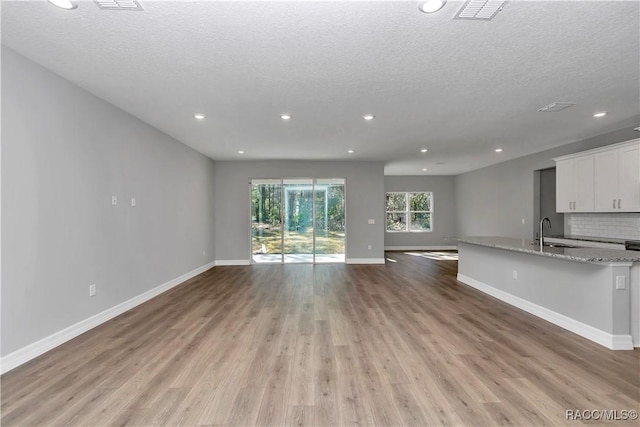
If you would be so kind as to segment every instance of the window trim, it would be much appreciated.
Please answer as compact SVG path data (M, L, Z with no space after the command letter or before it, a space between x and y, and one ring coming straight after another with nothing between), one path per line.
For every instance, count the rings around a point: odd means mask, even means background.
M434 196L432 191L385 191L385 233L428 233L433 232L434 226ZM416 193L429 194L430 206L430 210L426 211L416 211L410 210L409 194L418 194ZM426 213L430 214L430 229L426 230L411 230L411 213ZM386 200L388 194L405 194L405 210L401 211L392 211L386 210ZM406 214L406 230L389 230L387 227L387 214Z

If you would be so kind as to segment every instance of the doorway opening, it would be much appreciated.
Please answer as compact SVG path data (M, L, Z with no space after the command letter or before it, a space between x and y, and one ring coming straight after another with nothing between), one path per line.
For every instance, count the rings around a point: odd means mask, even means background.
M341 178L318 179L306 178L283 178L279 179L251 179L251 258L253 263L345 263L346 226L345 203L345 179Z
M545 231L545 236L560 236L564 235L565 225L564 214L556 212L556 167L534 171L534 221L533 225L535 238L539 238L539 223L541 219L546 217L550 219L550 225L548 231Z

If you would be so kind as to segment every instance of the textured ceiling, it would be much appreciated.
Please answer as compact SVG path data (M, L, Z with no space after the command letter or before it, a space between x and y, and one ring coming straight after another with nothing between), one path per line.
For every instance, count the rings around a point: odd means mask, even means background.
M638 1L568 1L511 1L491 22L452 20L462 3L449 1L438 14L428 15L418 11L416 2L240 2L142 1L144 12L102 11L92 2L80 2L79 8L67 12L44 2L2 2L2 43L214 159L348 159L385 161L385 174L456 174L620 128L640 123L640 14ZM574 101L577 105L559 113L538 113L537 109L555 101ZM194 121L193 112L205 112L206 121ZM375 113L376 119L368 123L361 118L364 113ZM591 114L604 109L610 114L597 120ZM283 112L292 113L293 119L285 122L278 117ZM496 155L494 148L502 147L505 151ZM429 153L420 154L421 147L428 147Z

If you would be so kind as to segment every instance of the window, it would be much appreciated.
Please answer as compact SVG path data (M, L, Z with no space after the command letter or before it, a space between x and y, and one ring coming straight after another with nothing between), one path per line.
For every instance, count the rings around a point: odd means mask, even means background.
M386 194L386 230L389 232L428 232L432 231L432 213L433 205L432 201L433 197L431 192L390 192Z

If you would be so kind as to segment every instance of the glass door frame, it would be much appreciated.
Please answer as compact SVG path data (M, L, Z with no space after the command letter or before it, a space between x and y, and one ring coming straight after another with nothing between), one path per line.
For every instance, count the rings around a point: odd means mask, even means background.
M285 178L287 177L281 179L281 198L282 202L281 211L281 224L282 244L281 248L282 256L282 263L310 263L315 264L315 239L316 227L315 214L316 210L315 201L315 178L302 177L292 178ZM311 262L302 261L298 262L293 261L289 262L286 261L288 255L296 255L287 253L285 244L286 238L286 233L285 228L289 225L287 217L286 219L287 196L286 185L309 185L309 182L311 187L311 197L312 201L311 206L311 223L312 227L311 252ZM288 179L290 181L308 181L303 183L297 182L291 182L287 183Z
M254 260L253 248L252 209L252 193L253 181L259 181L263 180L268 181L280 181L281 202L280 211L280 229L281 251L279 264L285 264L285 248L284 244L285 234L284 230L285 226L285 214L284 209L285 187L285 180L310 180L312 193L312 226L313 230L312 237L312 262L294 262L286 264L317 264L316 259L316 198L315 189L317 180L330 179L339 179L343 180L344 216L344 259L341 263L346 264L347 240L347 178L321 178L299 177L263 178L249 178L249 240L250 264L262 264Z
M318 257L316 241L317 232L316 221L316 197L315 190L313 195L314 201L314 264L347 264L347 202L346 204L347 196L347 181L346 177L334 177L332 178L314 178L314 190L318 180L319 181L325 181L340 180L342 181L343 193L342 195L343 199L344 225L344 234L343 243L344 247L343 252L343 260L338 262L327 261L318 263L317 260ZM324 196L328 198L328 191Z

